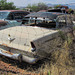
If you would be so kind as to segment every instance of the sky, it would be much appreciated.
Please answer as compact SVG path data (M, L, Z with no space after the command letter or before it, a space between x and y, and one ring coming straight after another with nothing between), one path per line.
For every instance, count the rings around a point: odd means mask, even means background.
M7 0L7 2L14 2L14 5L17 6L27 6L28 4L32 4L42 2L48 4L48 3L51 4L64 4L75 3L75 0Z

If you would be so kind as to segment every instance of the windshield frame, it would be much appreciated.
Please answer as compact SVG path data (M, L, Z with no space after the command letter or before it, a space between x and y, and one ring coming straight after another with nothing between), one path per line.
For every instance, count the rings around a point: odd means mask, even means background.
M8 15L10 12L4 11L0 11L0 19L7 19Z

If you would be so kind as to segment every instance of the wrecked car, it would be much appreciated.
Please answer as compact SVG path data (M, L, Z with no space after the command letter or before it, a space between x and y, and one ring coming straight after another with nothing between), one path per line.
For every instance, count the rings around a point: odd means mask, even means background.
M37 61L42 59L48 56L48 54L49 56L51 52L55 50L58 44L56 46L56 41L52 41L57 37L58 39L59 33L58 34L59 30L58 31L57 27L61 29L66 27L65 25L60 27L60 24L59 23L55 24L59 26L55 26L55 29L54 27L52 28L53 27L49 28L45 28L46 26L45 27L41 27L37 26L37 23L36 26L27 26L29 25L25 26L16 26L8 28L1 30L0 31L0 55L1 55L14 59L21 61L24 61L28 63L33 64L37 62ZM59 19L57 18L59 21L60 19L59 17ZM30 21L29 19L28 23ZM30 24L32 21L31 19L31 21ZM67 26L69 27L68 24Z
M31 25L36 24L34 25L38 24L36 25L46 27L52 26L55 26L56 22L56 18L60 15L63 15L63 13L51 12L36 12L38 13L33 13L26 15L23 19L23 23L27 25L28 23L29 25L33 24Z
M23 17L27 15L28 14L30 13L22 10L0 10L0 22L2 19L2 22L5 21L3 22L7 21L6 26L8 23L9 28L11 26L21 25L22 23L22 21ZM2 26L0 23L0 28Z

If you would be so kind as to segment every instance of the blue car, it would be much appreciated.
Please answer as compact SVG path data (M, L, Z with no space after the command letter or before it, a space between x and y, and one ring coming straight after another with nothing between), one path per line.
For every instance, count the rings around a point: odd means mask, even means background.
M1 20L3 24L3 20L5 22L7 22L6 25L6 27L15 26L23 24L22 23L22 21L23 17L27 15L28 14L30 13L23 10L0 10L0 22ZM3 26L1 27L5 26L5 25L0 24L0 27Z

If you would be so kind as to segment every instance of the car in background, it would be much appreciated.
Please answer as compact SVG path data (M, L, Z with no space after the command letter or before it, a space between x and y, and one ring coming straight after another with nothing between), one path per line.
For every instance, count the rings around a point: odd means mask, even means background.
M74 10L69 8L68 6L59 5L57 8L49 9L46 11L51 12L56 12L69 14L74 14Z
M21 25L22 23L22 21L23 17L27 15L28 13L29 15L29 12L22 10L0 10L0 22L2 19L2 23L3 21L7 21L7 24L5 24L9 26L8 27L12 26ZM2 26L4 25L0 25L0 27Z
M59 15L63 15L63 13L51 12L36 12L38 13L33 13L29 14L24 17L23 22L25 25L35 25L45 27L55 27L56 25L56 19Z

